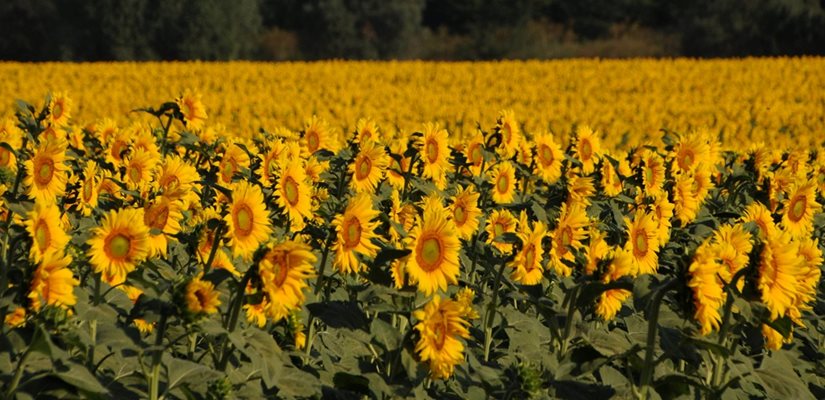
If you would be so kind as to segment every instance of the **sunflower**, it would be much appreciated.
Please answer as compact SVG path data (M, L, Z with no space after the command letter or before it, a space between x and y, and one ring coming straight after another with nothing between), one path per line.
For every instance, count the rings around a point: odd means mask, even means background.
M116 136L119 130L116 122L108 118L105 118L94 124L90 131L102 144L106 144Z
M55 204L43 204L36 202L33 210L29 212L24 222L26 229L33 241L30 251L30 257L36 262L41 261L44 257L50 253L63 252L67 245L70 239L61 225L60 210Z
M143 209L121 209L111 211L105 214L101 225L93 230L93 237L88 240L90 261L95 271L102 274L102 279L112 285L116 285L124 282L127 274L134 270L139 262L143 261L149 255L149 228L143 223Z
M337 215L332 223L337 233L337 239L334 246L336 252L334 264L341 273L356 273L366 268L358 261L357 254L369 258L375 257L379 248L376 244L372 243L372 239L377 237L375 232L380 222L374 221L380 213L373 208L371 195L367 193L358 193L351 199L343 214Z
M202 274L193 278L187 285L185 291L185 296L186 306L189 312L196 314L204 313L211 314L218 312L218 308L221 304L219 297L220 293L216 291L212 282L201 280Z
M410 164L410 158L404 156L407 147L405 142L396 140L391 147L389 162L386 177L390 185L399 190L403 189L405 182L404 175L408 172Z
M165 197L159 197L146 206L144 210L144 223L149 230L148 243L150 257L161 255L165 257L167 253L168 236L175 235L181 231L180 221L184 218L181 212L182 206L180 201L171 200Z
M705 137L696 133L685 137L682 137L674 149L673 157L675 161L672 165L676 171L683 172L690 172L694 171L696 167L702 163L708 164L711 162L710 155L710 148Z
M303 289L307 287L307 280L315 276L314 265L316 258L309 246L303 243L294 241L287 241L273 246L259 263L259 272L263 290L267 296L268 302L266 310L272 321L276 322L287 316L293 311L299 309L305 300Z
M688 174L683 174L675 177L675 185L673 189L674 209L676 217L684 226L695 219L701 205L701 200L696 195L694 191L695 183L694 178Z
M211 229L207 226L203 226L198 243L197 254L199 261L204 264L208 263L209 258L212 253L212 249L215 244L215 230ZM233 264L228 254L222 247L215 250L215 255L212 263L208 268L224 269L236 276L240 275ZM208 217L204 219L204 223L210 219L216 218L220 218L219 214L214 210L210 210Z
M595 163L599 161L599 154L601 151L601 147L599 138L589 126L583 125L576 128L576 140L574 152L576 158L582 165L582 173L588 175L595 171Z
M19 327L24 325L26 321L26 308L18 306L13 311L9 313L5 316L4 323L11 328Z
M361 143L359 153L348 167L349 172L352 174L351 186L357 192L373 192L383 178L386 170L389 165L389 159L384 146L372 141Z
M140 149L149 154L151 154L152 158L156 160L161 160L161 154L159 146L158 148L156 137L151 129L139 129L133 140L133 149ZM170 151L174 151L174 149L170 149Z
M643 155L643 164L642 173L643 183L646 194L656 197L663 195L663 186L665 179L665 174L664 159L655 152L650 150L646 150Z
M492 171L490 175L490 182L493 186L492 195L492 199L498 204L507 204L512 203L515 197L516 183L515 169L510 161L505 161L498 164Z
M560 146L555 141L550 133L545 133L535 137L536 165L539 177L548 184L553 184L562 176L562 163L564 159L564 154Z
M783 344L791 342L792 335L786 338L782 336L782 334L767 324L762 324L761 330L765 341L765 348L769 350L780 350Z
M591 197L595 196L596 190L593 177L585 176L581 176L575 171L571 171L569 175L567 184L568 194L566 202L569 204L578 204L584 207L589 206L591 202Z
M355 142L361 145L371 141L376 141L379 136L379 127L372 119L359 118L355 125L356 135Z
M475 297L475 292L473 289L466 287L462 287L455 295L455 301L461 305L462 307L461 317L470 320L477 319L480 317L478 313L473 306L473 302Z
M747 206L743 212L741 220L746 223L749 222L754 222L759 229L759 237L763 239L773 235L778 229L770 212L764 204L756 201Z
M225 217L228 228L227 235L234 257L241 256L244 260L248 261L259 246L269 238L271 231L270 222L263 195L260 188L246 181L240 181L234 187L232 194L232 201L229 212Z
M183 117L183 119L187 128L193 131L198 131L203 127L204 123L208 117L206 110L201 100L201 94L187 90L175 100Z
M501 135L501 143L498 149L498 151L504 159L509 159L515 155L518 149L522 139L521 130L519 125L512 110L503 110L500 115L497 121L496 131Z
M266 324L266 313L268 305L267 300L263 298L260 303L254 304L244 304L243 309L245 310L248 322L262 329ZM255 293L247 293L248 295Z
M483 152L484 142L484 135L478 130L475 135L471 138L467 144L463 146L462 151L469 164L469 171L472 176L477 176L481 174L484 163L484 156Z
M58 196L63 196L68 178L68 174L69 168L64 164L65 158L65 148L58 143L49 141L43 141L36 149L31 159L25 161L25 165L27 172L23 182L28 188L28 197L38 202L46 204L51 204L56 202Z
M164 158L158 172L156 179L157 187L162 195L170 199L179 200L183 201L183 208L188 209L189 205L201 201L196 191L196 187L195 183L201 179L196 168L185 161L180 157L176 155L171 155Z
M129 189L141 191L148 186L152 178L152 174L159 160L159 159L142 149L134 149L130 157L126 157L125 167L126 167L123 181Z
M11 118L5 118L0 125L0 143L6 143L13 149L20 149L22 145L22 139L24 135L23 131L17 126L15 120ZM14 153L5 147L0 147L0 169L5 168L15 172L17 171L17 159Z
M132 137L129 131L123 130L125 131L118 131L108 144L105 150L105 158L106 162L112 164L116 169L122 166L124 162L124 157L130 148L132 140Z
M821 276L821 271L820 267L823 262L823 255L819 248L819 244L818 240L808 238L804 238L799 241L799 253L803 261L802 269L799 280L799 289L794 306L789 313L792 320L800 326L805 326L801 319L801 311L811 309L810 303L815 301L817 294L817 290Z
M562 204L560 215L556 227L551 235L552 246L550 252L550 262L557 274L564 277L569 276L572 272L572 268L564 262L574 262L575 257L570 248L577 249L582 247L582 241L587 237L586 227L590 224L584 209L579 204Z
M605 158L602 164L601 177L601 184L604 194L610 197L614 197L618 195L622 192L623 188L622 180L616 171L612 163L609 159Z
M66 94L65 92L59 92L52 95L48 107L49 114L48 112L47 120L53 125L59 127L64 127L68 125L68 121L71 117L72 106L73 102Z
M276 204L284 210L284 214L288 215L292 231L299 231L305 227L305 219L311 219L312 215L311 192L304 169L300 164L300 159L289 161L282 170L276 186Z
M74 288L79 285L79 281L75 279L69 265L72 261L71 257L57 252L52 252L45 255L41 260L33 275L30 292L28 296L31 302L31 308L36 311L39 311L43 304L60 306L64 308L72 306L76 303L76 298L74 294Z
M429 363L430 375L433 379L447 379L452 375L455 366L464 360L463 354L464 346L460 338L469 338L468 322L462 318L463 305L458 302L448 299L442 299L436 294L431 301L427 303L423 310L418 310L413 313L414 317L419 321L414 328L420 333L420 338L416 345L416 350L419 354L421 360Z
M629 218L625 218L625 224L629 230L629 239L625 245L625 249L632 254L635 267L636 267L640 274L649 274L657 272L658 263L658 254L659 242L657 228L657 224L652 214L642 211L637 211L632 222Z
M762 301L770 312L772 320L784 316L795 306L796 298L801 291L802 280L805 270L805 261L799 253L799 246L792 241L788 233L777 230L767 236L762 251L758 268L759 274L757 285Z
M448 284L457 284L457 277L459 273L459 258L460 242L454 223L448 219L447 214L440 205L429 202L424 209L422 221L411 230L409 247L411 254L407 264L407 272L412 283L417 284L418 290L428 295L438 290L446 291Z
M448 137L448 132L444 129L440 128L438 124L433 124L427 123L424 126L423 136L418 140L421 146L423 166L423 177L431 180L435 183L436 187L442 190L446 187L447 181L446 177L447 173L450 168L450 154L447 143Z
M601 279L603 283L609 283L617 280L625 276L636 276L638 271L634 265L632 254L624 249L617 248L610 251L611 260L607 267L607 269ZM621 308L623 303L631 296L632 292L626 289L608 289L600 295L596 307L596 314L604 320L608 321L614 319L616 315Z
M711 331L720 329L721 317L719 310L726 298L724 291L725 282L729 279L729 272L723 265L717 262L716 256L710 240L706 240L697 250L688 271L689 275L688 286L693 289L693 297L695 309L694 317L701 326L700 334L704 336L708 335Z
M586 254L587 264L585 265L584 272L587 275L593 275L597 270L598 264L609 255L610 249L605 239L606 235L594 226L589 229L589 242L586 248Z
M117 288L123 291L132 303L132 304L136 304L143 292L142 290L136 287L127 285L122 285ZM150 323L143 319L137 318L133 320L134 324L142 334L147 334L152 332L154 328L154 323Z
M793 237L810 237L813 231L813 216L821 211L821 206L816 201L816 187L813 181L805 180L805 181L794 184L788 195L787 199L784 203L782 221L782 225Z
M408 202L403 204L401 202L399 193L397 190L393 190L390 195L391 201L391 206L389 214L391 223L390 236L392 240L397 241L407 236L409 231L413 228L416 219L418 215L414 205Z
M499 237L508 232L515 232L517 221L513 215L507 210L501 209L497 209L492 211L488 218L486 227L485 228L487 235L486 243L490 244L501 252L507 254L512 250L513 244L495 240Z
M721 263L726 267L727 271L726 275L732 277L742 269L746 267L749 261L749 256L753 247L751 234L745 230L743 224L736 224L734 225L725 225L719 228L714 234L714 240L717 247L716 252L716 256ZM737 283L737 288L741 291L744 285L744 279L740 279Z
M97 175L97 164L93 161L88 161L83 170L83 179L81 180L79 185L76 203L76 207L82 216L89 216L98 205L99 189L99 179Z
M514 270L510 277L515 281L525 285L536 285L542 280L544 270L541 262L544 255L543 240L547 233L547 229L544 223L538 221L531 230L528 226L523 226L521 232L517 233L523 244L522 247L516 256L509 264Z
M657 223L658 241L660 246L664 246L669 240L672 226L671 219L673 218L675 206L669 202L667 196L664 194L656 197L655 196L653 201L648 208L649 212L654 216Z
M301 140L302 149L307 156L313 154L319 150L329 150L334 152L337 148L337 144L335 141L335 136L325 121L313 115L311 119L306 122L302 135Z
M465 188L460 188L453 198L452 203L449 207L449 211L452 217L451 218L455 225L460 238L467 240L478 230L481 211L478 207L478 202L480 195L474 190L472 186L468 186Z
M285 148L284 142L280 139L274 139L276 140L267 141L266 145L267 149L257 156L261 161L259 166L255 173L259 176L263 186L269 188L275 185L277 170L280 169L281 161L282 160L281 156Z
M223 155L219 164L219 174L221 182L228 184L232 181L235 174L245 168L249 168L250 160L248 153L237 144L235 143L230 143L227 147Z

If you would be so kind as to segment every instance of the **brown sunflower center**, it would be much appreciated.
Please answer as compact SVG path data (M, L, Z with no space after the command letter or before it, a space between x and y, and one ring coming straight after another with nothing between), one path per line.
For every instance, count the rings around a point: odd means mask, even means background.
M169 176L163 178L161 185L165 190L170 190L175 188L179 186L180 182L179 178L177 176L173 175L169 175Z
M320 137L319 133L313 130L311 130L306 132L305 136L306 138L307 148L311 154L319 149L320 141Z
M538 153L540 162L545 166L548 166L554 162L553 152L549 146L545 144L542 144L539 149Z
M253 212L250 207L246 204L241 204L236 207L234 215L234 219L236 231L242 236L248 236L252 231L254 220Z
M148 208L144 215L144 219L145 225L152 229L157 229L161 230L165 227L168 220L169 215L170 211L168 205L163 204L159 204Z
M439 154L438 143L433 139L429 139L426 144L426 152L428 160L431 164L437 162Z
M35 174L34 179L36 183L40 186L47 185L51 181L54 174L55 169L53 160L49 158L38 158L35 165Z
M798 222L804 217L807 206L807 197L803 195L796 195L790 203L789 212L789 218L794 222Z
M513 129L510 123L511 122L504 122L502 126L502 132L504 140L506 143L510 143L512 139L513 135Z
M223 165L221 169L222 179L227 182L231 181L232 177L237 169L237 163L234 159L231 158L224 160Z
M130 179L135 183L140 182L141 179L142 169L139 164L134 163L130 164L130 165L128 174Z
M437 269L441 266L444 256L441 240L436 237L425 237L424 239L419 241L418 248L418 261L420 266L427 272L431 272Z
M505 227L504 223L498 221L494 223L493 227L494 233L494 237L496 237L501 236L504 232L505 234Z
M209 301L209 297L205 290L201 288L195 290L194 294L198 301L199 306L201 309L205 309L208 305Z
M471 145L470 156L470 160L473 165L480 165L483 160L483 156L480 143L475 143Z
M693 165L693 161L695 157L693 151L688 149L684 151L681 158L680 159L679 164L682 169L687 169L691 166Z
M590 159L592 155L592 145L589 140L586 139L582 141L581 146L581 156L583 161L586 161Z
M106 247L107 252L110 257L116 260L121 260L125 259L128 255L131 249L131 241L129 237L123 234L117 234L110 238Z
M94 193L93 192L93 183L94 183L92 179L88 179L88 180L84 182L82 191L83 199L87 202L89 202L92 198Z
M571 227L568 226L563 229L560 236L560 244L559 253L563 255L567 253L568 249L567 246L571 245L573 238L573 233Z
M63 103L60 101L56 101L58 102L55 102L53 107L52 114L53 119L59 119L63 114L64 110Z
M43 250L49 247L51 240L50 232L48 224L43 220L39 220L34 230L34 238L40 250Z
M285 197L287 201L290 205L294 206L298 203L299 199L299 190L297 182L290 176L286 176L283 187Z
M498 177L496 183L496 185L498 192L503 194L508 192L509 188L509 184L510 182L509 178L506 173L501 173Z
M370 174L372 165L371 161L368 157L364 156L359 158L356 164L356 178L359 180L363 180L367 178Z
M11 161L11 153L5 148L1 148L0 146L0 166L9 166Z
M273 266L274 278L274 282L277 287L281 287L286 279L288 274L289 269L287 265L287 258L286 254L280 252L274 255L272 262Z
M648 239L644 231L641 231L636 233L634 240L634 254L641 257L647 254L648 248Z
M528 244L524 251L525 266L527 270L532 270L536 263L536 247L532 244Z
M654 178L653 169L647 166L644 169L645 176L646 182L650 185L654 185L654 181L653 183Z
M125 147L127 143L125 141L119 140L115 140L112 145L111 150L111 155L115 160L119 161L122 159L122 155L124 148Z
M448 328L446 320L442 312L439 312L441 318L437 322L434 327L435 345L438 350L443 348L448 335Z
M467 216L465 210L465 206L462 204L456 204L453 211L454 222L459 226L463 226L467 219Z
M362 230L359 219L355 217L352 217L345 221L343 228L344 238L344 245L346 249L351 249L356 247L360 242Z

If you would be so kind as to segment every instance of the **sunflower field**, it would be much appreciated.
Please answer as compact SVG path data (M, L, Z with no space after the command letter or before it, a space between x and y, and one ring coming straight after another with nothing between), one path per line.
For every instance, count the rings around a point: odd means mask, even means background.
M825 232L825 60L816 58L770 59L429 63L417 62L26 64L0 63L0 172L0 392L4 398L187 398L473 399L580 398L694 399L825 398L825 300L821 286Z

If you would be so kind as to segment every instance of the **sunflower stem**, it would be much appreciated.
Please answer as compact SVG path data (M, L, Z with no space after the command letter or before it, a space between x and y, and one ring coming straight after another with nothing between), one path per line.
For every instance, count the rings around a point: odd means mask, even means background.
M32 344L38 340L38 334L40 333L40 329L36 328L32 337L31 345L29 345L19 361L13 377L4 395L4 398L9 399L13 398L13 396L18 387L24 371L26 362L27 362L32 350Z
M226 328L230 334L233 333L237 326L239 315L244 302L246 287L252 276L253 272L256 268L254 266L245 273L239 286L239 289L235 296L230 312ZM232 346L229 342L228 336L223 343L223 348L221 357L218 365L218 369L223 372L226 368L232 348Z
M673 286L678 282L678 278L671 278L668 282L661 286L653 296L650 306L649 311L648 329L646 341L645 357L643 367L640 385L641 389L641 396L646 399L650 397L649 395L654 368L654 357L658 324L659 310L665 294Z
M485 329L484 358L485 363L489 361L489 354L492 341L492 327L495 317L501 280L506 263L507 262L502 261L498 270L495 281L493 294L487 310L484 323Z
M566 299L567 303L567 310L560 350L558 357L560 360L566 353L568 348L573 318L576 311L575 305L580 286L577 285L573 287L568 298Z
M150 378L150 385L149 398L152 400L157 400L159 392L159 385L161 361L163 350L160 348L163 342L163 337L165 333L166 325L168 316L165 310L162 310L161 316L156 337L155 344L156 349L154 351L152 361L152 366Z
M10 208L6 206L7 212L6 220L4 226L4 233L2 253L3 255L2 266L3 270L0 273L0 296L8 286L8 275L11 269L10 252L9 240L11 235L10 228L14 211ZM16 201L20 183L23 177L24 165L22 159L18 155L17 160L17 171L10 199ZM3 307L0 310L0 321L5 321L7 308ZM24 136L22 141L21 152L25 149L28 143L28 136Z
M205 266L204 267L204 275L208 273L210 270L215 258L222 239L224 224L219 224L215 231L215 235L213 241L212 248L210 249L210 253Z
M160 122L164 129L163 134L161 145L161 151L163 156L166 156L168 150L167 145L167 141L168 133L172 123L175 114L169 114L166 126L163 126L162 121Z

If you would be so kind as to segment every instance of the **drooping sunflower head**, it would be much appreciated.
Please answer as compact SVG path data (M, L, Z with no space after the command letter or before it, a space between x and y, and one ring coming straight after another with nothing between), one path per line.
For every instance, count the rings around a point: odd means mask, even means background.
M370 192L374 191L383 178L386 170L389 165L389 158L383 145L373 141L369 141L361 143L359 153L348 167L349 171L352 175L351 187L357 192L365 191Z
M375 220L379 214L373 207L371 194L361 192L355 195L350 201L343 214L336 216L333 223L337 233L337 239L335 245L336 253L334 264L342 273L356 273L365 268L356 256L359 254L365 257L372 258L377 254L378 246L371 240L377 236L375 232L379 223Z
M446 379L451 376L456 365L463 361L463 355L464 345L460 338L469 338L469 332L467 328L468 322L461 317L464 307L461 303L448 299L442 299L437 294L422 310L418 310L413 313L418 322L415 327L421 336L415 347L422 361L429 363L431 377L435 379Z
M782 220L782 225L793 237L809 237L813 231L813 219L815 214L821 211L821 206L816 200L816 187L813 181L806 180L793 185L784 204Z
M316 259L309 246L303 243L294 241L287 241L275 245L269 250L260 263L259 271L264 291L268 299L267 313L274 323L285 317L292 311L297 309L304 301L303 289L307 287L306 281L315 275L314 266Z
M805 260L799 253L799 244L793 241L790 235L786 232L775 230L765 238L758 269L759 275L757 286L760 292L762 301L771 313L770 319L776 319L786 315L794 308L798 294L804 290L800 287L804 281L805 265Z
M95 271L102 274L102 279L112 285L116 285L125 281L127 274L135 269L137 265L149 255L149 229L144 222L143 209L128 209L113 210L104 216L101 226L95 229L92 237L88 242L90 246L89 254L91 263Z
M71 117L71 114L73 102L67 95L65 92L59 92L52 95L48 106L48 121L53 125L59 127L64 127L68 125L68 122Z
M460 242L453 222L449 220L443 208L435 204L428 204L420 224L412 229L410 236L411 240L409 246L412 253L407 265L407 269L411 282L417 284L418 290L428 295L438 290L446 291L448 284L456 284L459 271L458 255L460 248Z
M522 136L520 126L513 111L508 109L501 112L497 122L496 130L501 136L501 144L497 150L504 158L509 159L516 153L522 140Z
M551 184L555 183L562 175L562 163L564 159L564 154L559 144L555 141L550 133L545 133L535 137L535 150L536 154L535 158L538 174L546 183Z
M481 211L478 207L478 202L480 195L474 190L472 186L468 186L465 188L460 188L452 200L452 204L448 207L451 214L451 218L455 225L460 238L467 240L478 230Z
M636 212L632 221L628 218L625 218L625 223L629 231L629 238L625 245L625 249L632 253L636 265L640 274L647 274L656 272L658 265L658 256L657 254L659 246L658 233L658 225L651 214L640 210Z
M201 314L199 313L212 314L218 312L218 308L221 304L219 297L220 293L215 288L212 282L202 280L200 275L191 280L187 285L185 291L185 300L188 311L194 314Z
M423 135L419 140L420 149L424 167L423 170L423 177L431 179L440 190L446 187L446 172L450 167L449 159L450 155L448 147L448 135L447 130L442 128L437 124L428 123L424 125Z
M379 133L379 128L377 124L372 119L366 118L360 118L356 123L355 129L356 131L356 142L362 145L365 143L372 141L377 141Z
M189 90L186 90L176 101L182 115L187 128L193 131L197 131L201 129L208 117L206 109L202 102L200 94Z
M30 251L30 255L33 260L37 262L41 261L44 257L50 253L62 253L71 238L67 235L61 223L60 210L55 204L43 204L36 202L34 208L27 216L25 223L26 229L33 242Z
M306 123L301 138L302 149L306 155L313 155L316 151L324 149L332 151L337 150L337 142L327 122L313 115Z
M703 163L707 164L710 163L710 150L705 137L697 133L695 133L681 138L675 148L673 155L674 161L673 166L677 171L684 172L692 172L699 164Z
M504 161L497 165L490 174L490 182L493 186L492 191L492 199L498 204L507 204L512 203L515 197L516 185L516 180L515 169L512 163L508 161Z
M599 138L593 130L588 125L582 125L577 127L576 132L575 155L582 165L582 171L585 175L592 173L595 169L595 163L599 161L599 155L601 151L601 146Z
M58 196L64 196L68 175L69 168L64 164L66 147L58 142L50 141L42 141L30 159L25 162L27 174L22 182L28 187L28 197L44 204L55 203Z
M29 298L31 302L32 309L39 310L43 304L50 305L55 305L63 307L72 307L76 302L76 298L74 294L74 287L78 285L79 281L75 279L69 265L72 261L71 257L63 254L63 252L53 252L45 255L41 260L33 276Z
M299 158L288 162L283 168L277 181L275 193L276 195L276 203L283 209L285 214L289 217L290 225L293 230L301 230L305 225L305 220L312 218L312 207L310 186L307 181L307 177Z
M225 217L228 228L227 236L234 256L241 256L244 260L249 260L258 247L269 238L271 227L268 212L264 200L264 196L259 187L246 181L241 181L234 185L229 212Z

